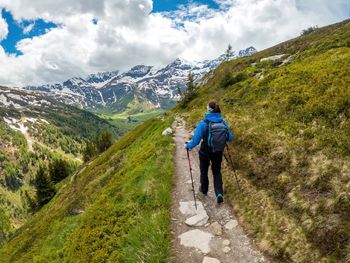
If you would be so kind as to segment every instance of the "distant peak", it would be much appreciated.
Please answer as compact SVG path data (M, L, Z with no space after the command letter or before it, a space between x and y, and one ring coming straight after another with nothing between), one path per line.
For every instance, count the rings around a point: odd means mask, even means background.
M239 57L243 57L252 55L256 53L257 53L256 47L255 49L253 46L251 46L243 50L240 50L238 54Z

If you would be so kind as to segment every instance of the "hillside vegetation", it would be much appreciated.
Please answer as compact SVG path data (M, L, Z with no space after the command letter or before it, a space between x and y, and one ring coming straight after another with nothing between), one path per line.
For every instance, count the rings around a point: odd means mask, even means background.
M0 251L0 262L167 262L170 248L170 234L169 230L171 191L173 168L173 153L175 149L171 137L161 135L162 131L172 123L172 117L163 116L146 122L123 137L104 153L82 167L80 171L64 180L60 189L54 198L35 215L28 223L18 230L12 238Z
M233 173L229 168L225 169L225 178L226 194L249 232L257 238L260 247L279 262L343 262L350 259L350 89L350 20L341 23L308 32L299 37L248 57L226 62L216 69L191 96L193 99L185 105L179 106L174 110L185 115L190 126L194 126L202 118L208 99L216 99L220 102L224 115L235 132L236 137L231 148L232 153L242 189L240 193L234 180Z
M116 138L121 132L114 126L92 114L54 101L42 95L28 92L23 90L0 87L0 101L6 105L0 105L0 217L3 223L0 227L0 244L4 243L8 236L24 223L30 216L31 210L30 199L34 199L35 195L34 178L40 163L47 164L54 160L61 159L67 161L74 169L81 164L82 154L85 145L85 141L90 140L105 130L111 130Z

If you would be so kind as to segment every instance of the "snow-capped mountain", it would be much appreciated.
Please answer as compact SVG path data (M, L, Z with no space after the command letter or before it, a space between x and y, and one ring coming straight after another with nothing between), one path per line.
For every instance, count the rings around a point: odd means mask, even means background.
M180 97L179 90L184 91L186 88L186 81L189 71L193 73L196 79L200 79L202 76L215 68L226 59L232 59L252 55L258 51L253 46L240 51L237 54L233 53L231 58L227 58L227 55L222 55L216 59L199 62L191 62L181 59L177 59L163 68L158 69L152 66L140 65L136 66L125 72L121 73L118 71L92 74L85 78L76 77L68 80L62 83L50 84L36 87L32 86L26 88L45 93L49 96L67 104L73 104L90 110L102 108L108 108L115 111L124 111L130 107L134 108L136 104L142 105L142 108L168 108L175 104L175 101Z
M39 107L43 108L48 107L52 105L52 100L46 97L42 94L34 92L19 88L15 88L3 87L0 86L0 108L2 113L7 109L13 109L16 111L20 111L27 110L33 107Z

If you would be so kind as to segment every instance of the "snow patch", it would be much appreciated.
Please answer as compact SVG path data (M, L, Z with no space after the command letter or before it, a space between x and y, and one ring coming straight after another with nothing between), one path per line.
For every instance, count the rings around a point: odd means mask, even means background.
M1 103L6 106L10 105L11 104L7 101L7 97L3 94L0 94L0 103Z
M40 121L41 121L47 124L51 124L46 120L41 118Z
M35 118L31 118L25 117L24 121L27 121L32 123L36 123L37 121L37 119Z

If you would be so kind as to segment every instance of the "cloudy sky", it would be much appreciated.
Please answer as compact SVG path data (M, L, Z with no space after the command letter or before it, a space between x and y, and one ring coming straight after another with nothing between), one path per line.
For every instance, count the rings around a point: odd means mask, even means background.
M179 57L189 60L197 60L212 59L223 53L229 43L237 50L252 46L260 50L299 35L303 29L315 25L322 26L347 19L350 15L350 0L183 0L177 1L167 0L11 0L0 0L0 84L17 86L62 81L74 76L84 76L90 73L103 71L124 70L137 64L162 66Z

